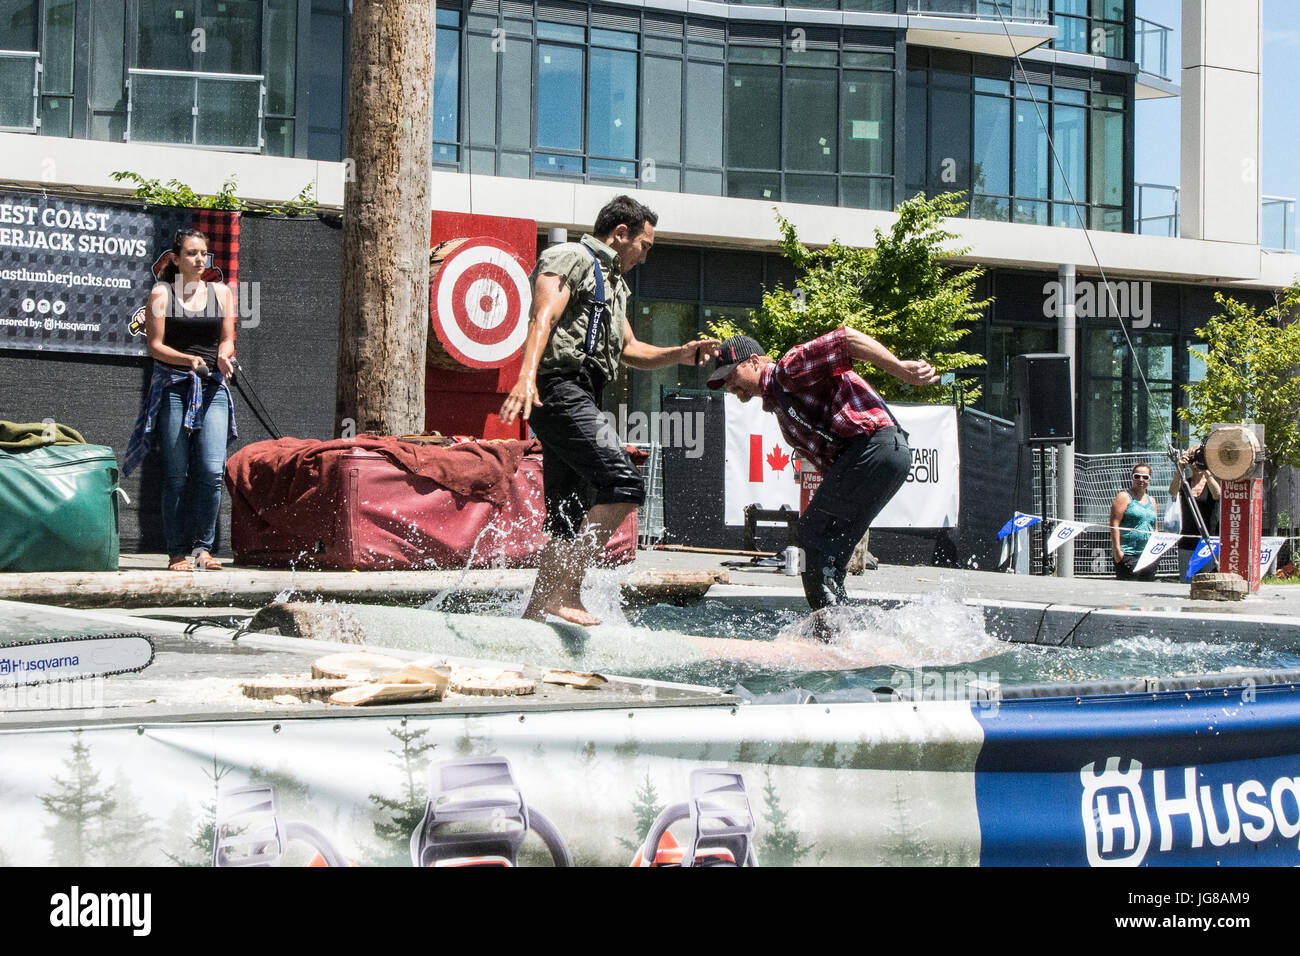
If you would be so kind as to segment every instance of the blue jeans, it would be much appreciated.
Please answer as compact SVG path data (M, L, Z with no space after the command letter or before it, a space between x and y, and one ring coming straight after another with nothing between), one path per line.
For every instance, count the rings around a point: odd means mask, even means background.
M230 411L227 393L215 382L205 382L203 390L204 420L198 432L189 433L183 425L188 387L181 385L171 386L164 390L157 423L157 435L163 458L162 520L169 558L210 550L213 546L220 507ZM185 508L187 493L190 507L188 515Z

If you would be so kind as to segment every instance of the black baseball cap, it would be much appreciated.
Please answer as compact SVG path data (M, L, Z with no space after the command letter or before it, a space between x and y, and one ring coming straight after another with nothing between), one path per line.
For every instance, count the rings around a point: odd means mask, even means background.
M722 388L725 380L736 366L752 356L766 354L766 350L753 338L746 336L735 336L724 341L717 349L717 365L707 381L707 386L714 390Z

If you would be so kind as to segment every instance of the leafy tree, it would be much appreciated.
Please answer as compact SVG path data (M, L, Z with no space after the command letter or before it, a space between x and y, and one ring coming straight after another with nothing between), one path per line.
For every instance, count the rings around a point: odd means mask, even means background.
M146 205L203 208L238 211L247 208L235 193L235 177L227 179L218 193L210 196L201 195L185 184L174 178L164 184L158 179L148 179L132 171L120 171L110 174L116 182L128 181L137 185L132 196Z
M1204 435L1215 422L1249 421L1264 425L1267 456L1265 467L1266 502L1274 503L1279 466L1300 467L1300 323L1291 311L1300 306L1300 280L1280 292L1274 306L1261 312L1217 292L1215 298L1223 310L1195 332L1207 343L1205 354L1192 347L1189 354L1204 365L1204 377L1183 387L1188 397L1188 407L1178 409L1178 417L1190 425L1194 433ZM1268 508L1266 524L1274 524L1275 508Z
M876 229L874 248L853 248L834 241L823 250L810 250L800 242L794 225L777 213L784 255L799 273L798 288L789 291L780 285L764 292L761 307L752 313L752 332L729 320L710 325L711 332L721 338L751 333L774 358L794 346L846 324L872 336L901 358L925 358L942 374L985 364L985 358L956 348L990 300L974 300L975 283L984 272L978 268L953 270L946 261L970 251L964 248L944 250L944 245L958 236L942 228L941 219L959 215L966 206L959 193L945 193L928 200L922 193L898 205L897 218L887 234ZM947 385L913 386L877 374L870 380L885 399L941 403L951 398ZM979 397L971 379L959 380L970 400Z

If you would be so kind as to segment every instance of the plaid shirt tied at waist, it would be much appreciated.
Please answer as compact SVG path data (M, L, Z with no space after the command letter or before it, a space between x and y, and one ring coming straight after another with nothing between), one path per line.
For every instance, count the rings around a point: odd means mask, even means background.
M764 365L760 383L764 411L776 413L783 437L821 470L825 471L853 438L872 435L879 428L896 426L897 422L885 403L871 385L852 371L852 360L848 353L846 328L841 328L791 349L777 362Z
M203 380L194 371L164 364L155 360L149 390L143 403L126 451L122 471L124 477L128 476L139 466L153 446L158 415L164 390L173 384L186 383L189 387L183 424L187 431L192 433L202 428L205 412L203 404ZM214 371L212 377L226 394L230 409L227 441L237 437L234 409L227 383L221 372Z

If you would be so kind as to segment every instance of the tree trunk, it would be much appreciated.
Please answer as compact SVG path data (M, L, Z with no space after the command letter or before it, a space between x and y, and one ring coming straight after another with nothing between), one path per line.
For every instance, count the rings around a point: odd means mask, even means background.
M352 5L347 149L336 402L336 427L344 437L363 432L394 434L423 431L425 352L429 323L428 273L435 11L434 0L356 0Z

